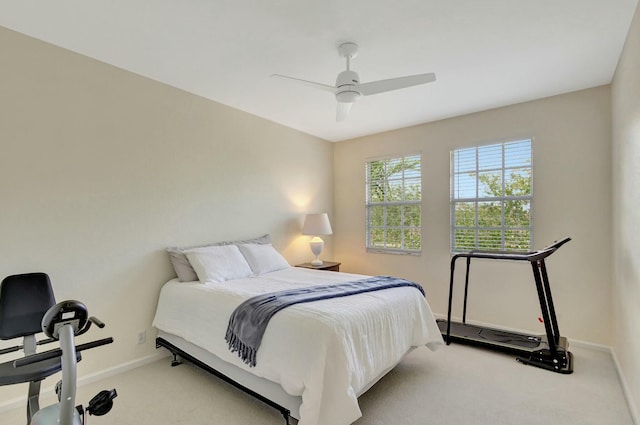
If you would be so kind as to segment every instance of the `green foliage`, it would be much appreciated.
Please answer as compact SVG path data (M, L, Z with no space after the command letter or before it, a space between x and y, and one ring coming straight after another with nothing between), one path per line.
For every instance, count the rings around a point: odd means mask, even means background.
M367 246L377 248L420 250L421 246L420 228L421 214L421 163L419 155L418 156L368 162L367 167L367 208L369 233Z
M455 233L454 238L454 251L464 251L473 249L490 250L526 251L530 250L530 237L531 207L529 199L522 199L531 195L531 173L529 168L508 171L503 193L502 172L481 173L478 177L480 197L489 199L484 201L472 202L454 202ZM505 229L504 236L504 246L502 231L503 224ZM475 229L477 225L478 230L477 239ZM495 200L489 198L503 198Z

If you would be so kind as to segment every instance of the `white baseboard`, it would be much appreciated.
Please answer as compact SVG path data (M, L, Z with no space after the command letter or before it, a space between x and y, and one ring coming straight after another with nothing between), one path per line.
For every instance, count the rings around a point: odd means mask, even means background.
M627 381L622 371L621 366L616 355L615 351L612 347L611 353L619 379L621 383L622 388L632 419L633 423L636 425L640 425L640 411L634 400L629 388Z
M168 356L170 354L165 350L159 350L151 355L144 357L116 366L91 374L78 378L77 386L81 387L95 382L130 370L156 361ZM17 408L26 407L27 398L26 395L22 397L17 397L0 403L0 413L2 413ZM41 394L54 394L54 385L41 389Z
M609 346L586 341L578 340L573 339L569 338L569 346L579 347L581 348L585 348L596 351L605 352L611 354L612 348Z

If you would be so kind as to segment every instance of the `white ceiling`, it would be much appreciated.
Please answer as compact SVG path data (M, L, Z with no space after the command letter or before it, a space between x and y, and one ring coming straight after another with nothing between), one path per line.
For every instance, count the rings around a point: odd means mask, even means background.
M0 5L0 25L284 125L332 141L337 141L610 83L638 0L218 0L1 0ZM352 63L362 82L430 72L436 72L437 82L359 99L345 122L335 122L335 99L329 93L269 77L275 73L332 85L345 64L336 51L339 44L348 41L359 43L360 51Z

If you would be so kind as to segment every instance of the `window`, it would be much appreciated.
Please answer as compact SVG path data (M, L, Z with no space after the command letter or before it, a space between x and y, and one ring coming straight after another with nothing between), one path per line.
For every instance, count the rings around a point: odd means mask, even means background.
M451 152L451 242L452 252L473 250L530 251L532 246L532 153L531 140L519 141L458 149Z
M366 245L368 251L398 253L420 254L421 248L421 155L416 155L403 157L371 161L366 164Z

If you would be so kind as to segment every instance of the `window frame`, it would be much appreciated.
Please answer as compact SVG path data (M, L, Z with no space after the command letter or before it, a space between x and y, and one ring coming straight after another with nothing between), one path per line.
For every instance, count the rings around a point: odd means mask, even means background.
M468 247L461 249L456 249L456 229L474 230L474 245L473 250L480 250L480 244L479 231L486 230L498 230L497 227L479 226L478 204L484 202L501 202L525 200L529 202L529 227L506 226L504 205L501 209L500 234L500 251L513 252L524 252L533 250L534 236L534 195L533 172L533 156L534 137L526 137L518 139L456 148L450 151L450 253L454 255L461 252L469 251ZM476 196L455 198L455 176L464 172L455 172L455 157L457 151L475 149L475 174ZM530 175L530 190L529 195L505 196L505 176L508 171L528 168ZM479 197L479 175L484 172L494 172L501 171L502 195L495 197L489 196ZM510 166L505 166L505 146L529 141L529 166L520 165ZM520 250L508 249L505 245L505 230L529 230L529 248ZM492 146L501 146L501 167L480 168L479 149ZM456 226L456 203L475 203L475 223L474 227L466 226Z
M368 159L365 164L365 243L366 251L370 253L382 253L408 255L414 255L419 256L422 252L422 181L423 175L422 171L423 163L422 152L413 153L399 154ZM402 200L387 201L385 192L385 200L382 202L371 202L371 193L372 183L370 180L370 168L372 163L377 162L390 162L400 160L404 162L413 158L418 159L420 167L419 166L418 176L410 176L408 178L405 174L406 170L403 168L401 179L393 179L393 181L400 181L402 185ZM371 226L371 214L373 207L380 207L400 207L400 225L396 226L386 224L386 208L385 209L385 218L383 226ZM418 226L409 226L404 224L404 210L403 206L412 206L416 204L419 208L419 219L420 221ZM408 180L417 180L420 182L420 200L405 200L406 192L405 182ZM389 229L398 230L401 235L401 248L394 247L390 248L386 246L386 234ZM407 248L405 241L405 230L412 230L417 232L420 238L420 249ZM378 228L383 229L384 235L384 246L372 245L371 234L372 228Z

